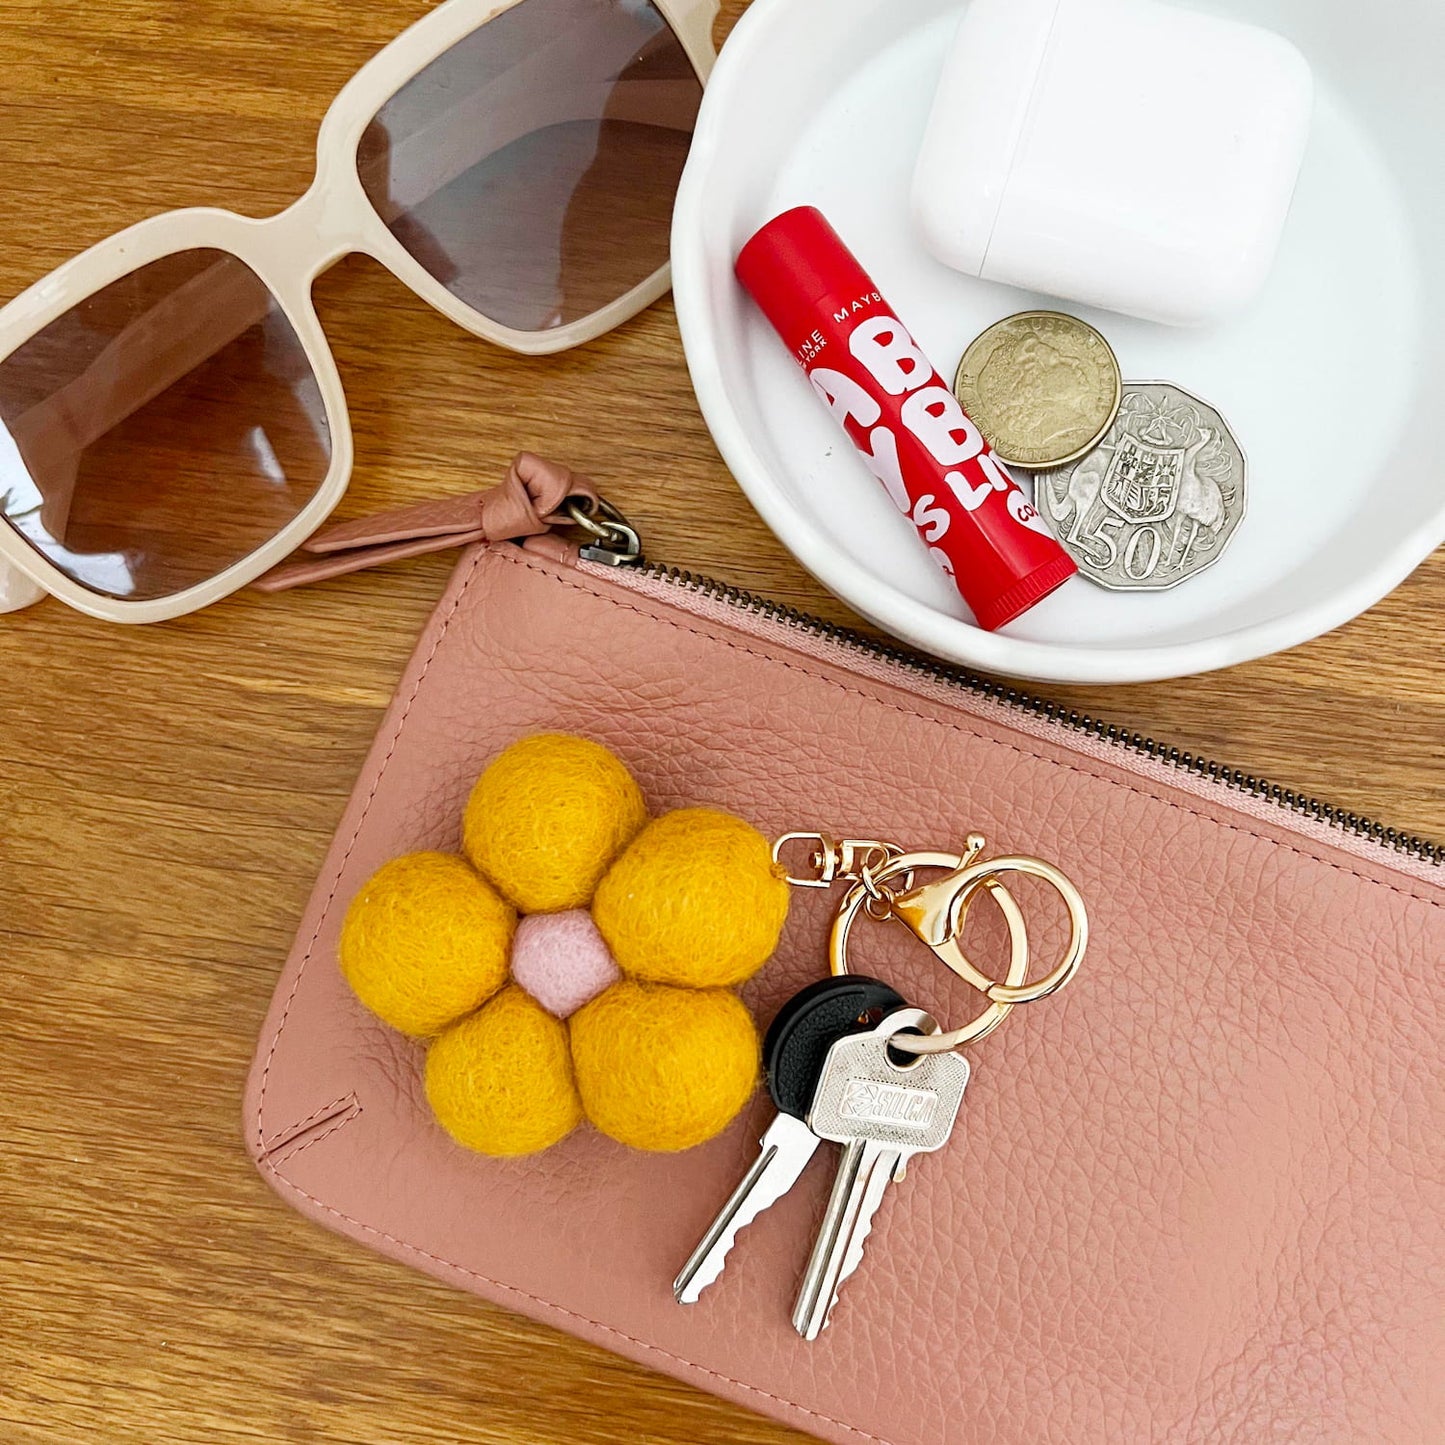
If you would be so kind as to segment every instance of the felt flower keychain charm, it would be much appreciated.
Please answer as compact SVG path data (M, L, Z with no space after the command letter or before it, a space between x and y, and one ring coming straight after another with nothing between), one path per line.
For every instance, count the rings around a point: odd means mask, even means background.
M492 763L472 791L461 829L464 857L436 852L411 854L384 865L362 888L348 910L340 942L341 970L361 1001L386 1024L429 1043L425 1091L438 1120L458 1142L492 1156L521 1155L550 1147L586 1118L603 1133L633 1148L663 1151L688 1149L720 1133L745 1105L758 1083L760 1046L753 1019L733 989L754 974L774 951L786 916L789 890L762 834L729 813L695 807L649 820L640 788L616 756L596 743L565 735L537 735L513 744Z

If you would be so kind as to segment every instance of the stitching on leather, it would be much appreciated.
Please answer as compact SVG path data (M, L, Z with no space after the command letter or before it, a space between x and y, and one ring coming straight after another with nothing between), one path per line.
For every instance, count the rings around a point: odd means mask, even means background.
M267 1157L266 1164L273 1169L281 1162L290 1162L310 1148L350 1125L364 1113L364 1109L357 1103L350 1111L329 1127L293 1148L283 1145Z
M842 682L810 668L653 613L545 569L528 560L524 553L517 556L501 555L498 559L519 565L565 587L583 591L603 602L672 628L780 666L836 688L847 695L878 703L904 716L943 727L1064 770L1092 778L1148 798L1227 830L1248 836L1438 909L1445 906L1443 901L1418 895L1411 890L1385 881L1243 825L1228 823L1148 788L1125 782L1097 770L1043 756L1026 748L952 722L943 721Z
M900 714L957 732L1146 797L1230 831L1244 834L1439 909L1443 904L1242 825L1228 823L1150 789L1123 782L1099 771L1048 757L958 724L941 720L844 683L811 668L658 615L534 564L523 553L480 548L473 558L404 707L333 881L316 927L299 965L263 1066L257 1106L257 1154L264 1154L264 1111L271 1067L299 988L351 856L402 733L441 644L472 585L482 558L489 555L522 567L560 585L586 593L614 607L823 682L844 693L878 703ZM393 1245L493 1288L526 1300L625 1341L650 1354L688 1367L754 1396L781 1404L874 1445L894 1443L784 1397L708 1368L623 1331L434 1254L349 1215L313 1195L281 1173L273 1161L259 1157L257 1166L327 1213ZM288 1161L360 1117L358 1111L285 1157Z
M444 1258L343 1212L309 1192L282 1173L267 1160L260 1165L289 1189L327 1213L407 1252L447 1268L489 1287L528 1301L634 1345L652 1355L697 1370L712 1379L735 1387L755 1396L786 1406L810 1418L842 1430L872 1445L896 1445L886 1437L869 1433L857 1427L794 1401L715 1370L543 1297L498 1280Z
M346 1104L355 1100L354 1094L350 1092L323 1106L281 1131L277 1136L279 1143L264 1147L272 1149L284 1147L287 1140L298 1133L308 1125Z

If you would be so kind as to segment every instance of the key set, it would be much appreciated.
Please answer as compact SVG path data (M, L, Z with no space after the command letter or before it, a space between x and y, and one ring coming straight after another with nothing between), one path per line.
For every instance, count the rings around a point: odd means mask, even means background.
M763 1048L767 1086L778 1113L761 1140L759 1154L674 1281L674 1297L691 1305L720 1277L738 1234L793 1188L825 1140L841 1146L831 1193L801 1283L792 1319L798 1334L812 1342L826 1328L843 1284L858 1269L872 1225L889 1185L903 1179L912 1156L942 1150L951 1136L972 1069L958 1049L991 1033L1016 1006L1048 996L1067 983L1079 967L1087 941L1087 916L1081 896L1065 876L1045 861L1022 856L982 860L985 839L971 834L964 853L914 852L876 841L836 841L818 834L789 834L774 845L775 861L799 843L812 843L809 874L788 878L797 887L827 887L838 880L851 883L835 918L829 943L831 977L812 984L785 1003L768 1031ZM848 956L853 925L861 912L876 922L899 921L931 948L938 958L989 1001L981 1014L964 1027L946 1032L927 1012L913 1007L885 982L850 972ZM1038 877L1058 890L1070 914L1070 936L1061 962L1037 983L1028 983L1029 951L1023 913L1002 879L1010 873ZM968 909L981 894L998 905L1009 931L1011 957L1002 983L975 967L960 942ZM941 869L945 877L918 886L916 874Z

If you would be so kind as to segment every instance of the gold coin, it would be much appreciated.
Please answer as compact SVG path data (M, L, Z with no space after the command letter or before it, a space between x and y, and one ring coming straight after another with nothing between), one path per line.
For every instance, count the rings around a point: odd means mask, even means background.
M1120 368L1110 345L1096 329L1071 315L1049 311L1030 311L1010 316L988 328L968 346L954 382L957 399L1003 462L1027 468L1050 468L1075 460L1093 448L1111 427L1120 406L1122 391Z

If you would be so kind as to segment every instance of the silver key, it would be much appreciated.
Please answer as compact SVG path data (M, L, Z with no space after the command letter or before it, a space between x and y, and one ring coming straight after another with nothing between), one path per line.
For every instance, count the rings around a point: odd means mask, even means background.
M865 1019L904 1007L904 1000L888 985L864 976L850 975L819 980L799 991L779 1011L768 1030L762 1049L769 1093L779 1113L762 1140L759 1157L737 1187L674 1282L674 1296L681 1305L695 1303L703 1290L718 1279L740 1231L790 1191L817 1150L820 1142L804 1121L814 1102L830 1044L845 1033L857 1029Z
M901 1064L890 1057L889 1040L904 1030L939 1033L939 1024L919 1009L893 1011L872 1030L840 1039L830 1048L808 1121L813 1134L844 1145L830 1199L803 1280L793 1315L795 1330L807 1340L815 1340L826 1326L844 1281L858 1268L876 1211L889 1184L901 1176L912 1155L939 1150L950 1138L970 1073L969 1062L957 1053L922 1055Z
M759 1156L733 1193L673 1283L673 1295L679 1304L696 1303L703 1290L720 1278L725 1261L740 1232L791 1190L822 1142L803 1120L780 1111L761 1141Z

